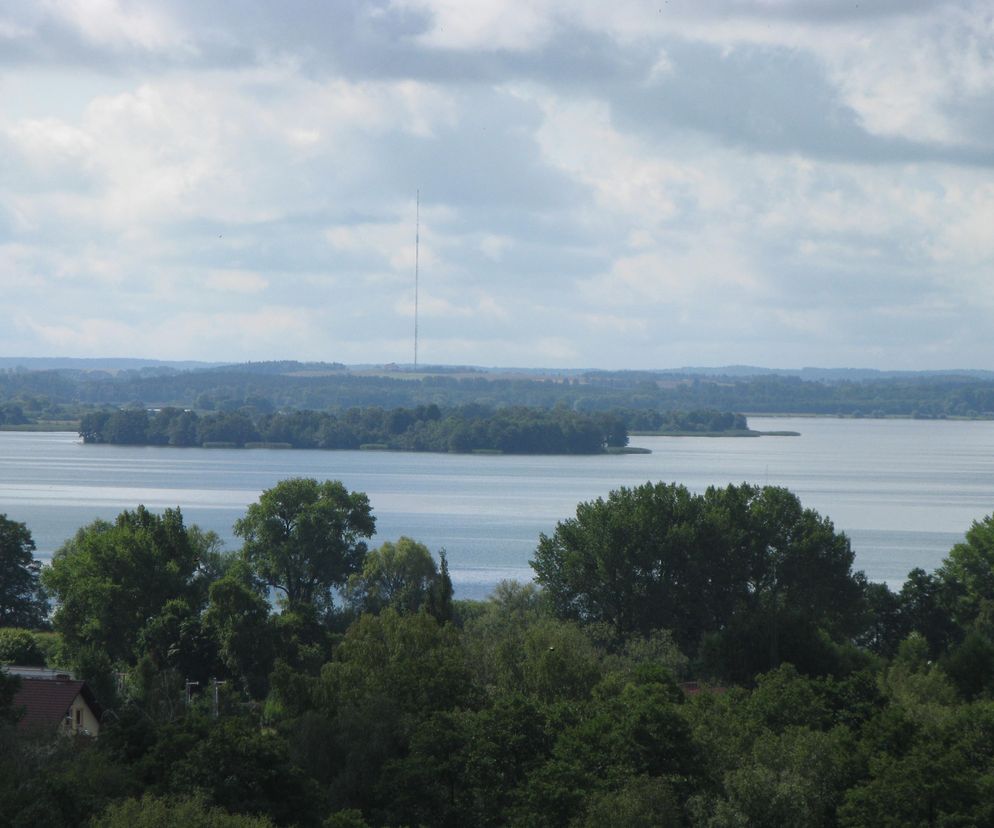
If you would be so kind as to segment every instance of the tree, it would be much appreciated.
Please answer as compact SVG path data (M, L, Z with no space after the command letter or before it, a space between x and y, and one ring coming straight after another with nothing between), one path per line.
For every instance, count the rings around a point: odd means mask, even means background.
M11 628L0 628L0 665L5 663L23 666L45 666L45 657L33 634L25 629Z
M363 539L374 535L375 522L367 496L358 492L349 492L339 480L320 483L316 479L290 478L261 493L258 503L249 506L245 517L235 523L235 533L244 539L243 554L255 572L267 585L282 592L287 608L293 609L302 604L331 607L331 589L343 587L349 575L361 570L367 547Z
M35 628L44 625L48 612L48 603L40 582L40 563L33 558L35 544L25 524L9 520L6 515L0 514L0 626L7 626Z
M267 601L235 577L229 575L211 585L209 606L204 616L204 625L217 643L220 659L229 672L254 699L264 696L268 675L272 667L275 654L275 634L269 622L270 607Z
M58 601L53 623L70 648L93 647L113 661L132 661L141 632L171 599L195 599L194 577L201 550L195 540L207 536L186 529L180 509L167 509L160 517L140 505L135 511L122 511L113 524L98 520L83 528L56 552L42 578Z
M709 489L701 496L675 484L647 484L633 489L621 488L603 499L578 505L575 518L560 522L552 536L542 535L532 564L558 615L586 622L608 622L621 636L670 628L682 646L696 646L705 633L725 630L735 618L760 622L772 667L778 663L781 629L787 619L823 627L835 635L849 634L852 618L861 616L863 577L852 572L853 555L847 536L835 532L831 521L802 506L796 496L783 488L743 485Z
M20 678L16 675L8 674L5 670L0 670L0 725L16 723L20 716L20 711L12 705L20 685Z
M407 537L402 537L395 543L388 541L369 552L365 559L361 571L350 576L346 590L346 597L358 612L377 612L390 605L401 612L415 612L429 601L435 581L439 574L431 554L426 546Z
M964 541L955 545L936 573L936 578L945 589L944 593L952 618L960 627L967 627L975 621L986 606L994 605L994 515L990 515L979 521L974 521L967 533Z
M366 800L387 761L406 755L414 729L434 713L472 706L476 699L457 631L452 624L441 625L425 612L402 615L389 607L378 615L363 614L348 630L336 651L334 660L324 665L313 693L318 711L330 719L330 734L324 741L324 764L334 803L339 807L365 807L371 803Z
M185 828L273 828L274 824L268 817L242 814L231 814L221 808L209 806L202 796L167 798L158 798L146 793L140 800L133 798L115 802L89 823L95 828L158 828L169 825L181 825Z

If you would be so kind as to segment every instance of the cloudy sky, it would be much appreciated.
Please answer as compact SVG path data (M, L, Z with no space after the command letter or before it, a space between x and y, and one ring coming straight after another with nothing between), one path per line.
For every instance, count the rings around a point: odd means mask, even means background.
M732 364L901 368L994 367L994 3L927 0L281 0L168 0L5 0L0 6L0 355L122 356L216 360L292 358L365 362L412 361L416 193L420 189L420 357L423 362L515 366L639 368Z

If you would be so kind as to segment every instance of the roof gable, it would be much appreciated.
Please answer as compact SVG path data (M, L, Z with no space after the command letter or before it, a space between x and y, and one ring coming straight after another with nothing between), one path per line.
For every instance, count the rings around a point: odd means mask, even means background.
M23 729L38 727L55 727L63 721L75 699L81 695L94 714L99 719L101 710L85 681L54 679L30 678L21 677L20 686L13 700L13 710L23 708L23 715L19 721L18 726Z

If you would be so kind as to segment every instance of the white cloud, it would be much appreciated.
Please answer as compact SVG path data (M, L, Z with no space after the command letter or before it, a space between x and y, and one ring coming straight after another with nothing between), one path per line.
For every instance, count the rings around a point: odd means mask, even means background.
M269 285L268 280L256 272L240 270L216 270L207 274L205 283L208 288L216 291L246 294L253 294L263 292Z
M481 239L479 244L480 248L484 255L493 260L498 261L502 258L504 253L513 243L513 239L507 236L491 234L486 234Z
M53 19L66 22L77 28L86 39L97 45L115 48L128 47L153 52L180 50L191 53L194 48L185 32L173 20L164 9L157 9L151 4L122 3L118 0L39 0L39 4Z
M968 314L994 306L994 62L994 24L987 2L843 4L680 0L509 4L494 1L400 0L376 6L283 7L247 0L235 16L195 2L51 1L0 10L0 291L0 347L33 351L260 359L275 356L405 360L413 301L415 189L422 187L420 252L425 358L458 362L626 366L739 361L826 364L941 360L945 365L994 360L988 332Z

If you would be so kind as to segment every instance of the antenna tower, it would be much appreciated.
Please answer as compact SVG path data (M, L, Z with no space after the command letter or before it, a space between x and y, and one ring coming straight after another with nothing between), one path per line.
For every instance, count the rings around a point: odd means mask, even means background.
M418 362L418 310L419 288L419 222L420 200L420 190L416 190L416 238L415 261L415 297L414 320L414 369L417 370Z

